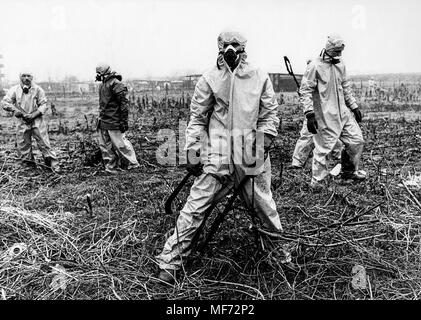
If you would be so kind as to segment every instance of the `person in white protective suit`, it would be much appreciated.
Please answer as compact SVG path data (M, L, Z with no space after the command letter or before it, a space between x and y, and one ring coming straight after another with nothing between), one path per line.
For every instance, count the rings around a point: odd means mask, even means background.
M306 117L308 130L314 134L314 140L315 147L313 153L312 174L311 187L318 189L322 187L321 182L328 175L326 158L332 151L337 141L341 140L344 146L341 157L342 170L341 177L347 180L360 180L365 179L365 175L359 171L359 163L363 148L364 140L358 123L362 121L362 115L354 97L347 78L345 65L340 57L345 46L343 39L337 33L329 36L325 47L320 56L311 61L307 66L300 88L300 101ZM317 92L320 99L320 105L313 106L313 92Z
M33 73L26 70L20 73L20 83L10 88L2 100L3 109L7 111L12 112L15 117L19 119L19 123L17 127L19 138L18 144L20 156L23 164L31 167L35 167L34 157L32 147L32 136L35 140L44 158L45 165L53 170L57 170L58 161L55 153L52 149L50 143L46 124L43 116L47 109L47 100L44 90L33 81Z
M277 115L278 106L272 84L267 74L249 64L246 60L247 55L245 51L246 39L238 32L222 32L218 38L219 53L216 66L204 73L196 85L190 108L190 119L186 132L187 170L195 174L196 178L191 188L189 197L177 220L174 232L167 240L162 251L156 258L161 271L158 276L161 280L171 283L175 280L176 271L181 268L183 261L191 252L192 240L204 219L204 214L207 209L225 196L234 186L238 186L244 177L246 179L240 194L250 210L255 213L264 226L272 231L279 232L283 230L270 188L271 180L271 166L268 150L277 134L279 119ZM251 150L255 151L256 156L252 157Z
M296 143L293 154L292 158L292 162L289 168L292 169L303 169L304 166L310 154L314 147L313 134L308 130L307 125L307 120L305 116L300 132L300 136ZM340 160L341 153L343 148L342 141L338 140L331 154L331 158L335 160ZM320 99L316 90L313 93L313 106L317 104L320 109ZM311 58L307 60L307 65L311 62Z
M374 77L371 77L368 82L368 88L369 96L371 97L375 97L376 95L376 91L377 85L374 79Z
M314 147L313 134L308 131L307 125L307 121L308 120L304 119L302 127L300 131L300 136L295 146L293 153L291 165L288 167L291 169L303 169L306 162L308 158ZM338 140L338 142L335 146L333 150L331 155L331 159L336 160L340 160L341 154L343 147L342 141Z

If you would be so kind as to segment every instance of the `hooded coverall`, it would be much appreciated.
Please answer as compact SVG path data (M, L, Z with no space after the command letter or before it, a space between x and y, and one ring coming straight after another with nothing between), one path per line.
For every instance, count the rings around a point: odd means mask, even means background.
M346 146L342 152L341 160L343 173L351 174L358 170L359 162L363 148L364 142L361 130L350 110L358 107L347 78L345 65L342 61L336 64L332 64L328 58L317 57L308 64L301 83L300 90L300 103L303 107L304 113L314 112L318 127L317 134L314 135L314 145L312 169L312 182L318 183L324 179L328 174L326 161L326 157L330 154L339 140ZM320 105L313 106L313 92L317 91L320 99Z
M307 124L307 119L305 118L303 122L303 125L300 131L300 136L296 143L292 158L292 163L290 165L298 167L303 167L309 156L314 147L313 134L308 131ZM343 146L339 139L332 152L332 157L335 159L340 159L341 154Z
M241 195L247 206L254 209L261 221L272 230L281 231L282 227L270 188L271 180L271 169L269 156L250 171L250 161L244 161L245 150L253 147L253 143L257 143L256 147L262 146L261 134L276 136L279 123L277 112L278 106L273 88L268 75L246 62L246 54L241 52L239 65L232 72L220 53L216 66L203 74L196 85L190 108L191 114L186 133L186 143L185 150L199 150L204 172L195 179L186 203L177 220L175 231L167 240L162 251L156 258L160 268L176 270L181 269L182 259L190 255L193 238L204 219L205 211L225 196L233 185L238 186L244 176L252 177L247 179L241 191ZM244 48L246 41L239 33L222 33L218 38L219 51L228 43L240 43Z
M300 136L297 142L293 153L291 165L295 167L303 167L308 159L310 152L314 149L313 134L307 129L307 120L305 116L302 127L300 131ZM337 159L340 159L340 156L343 146L339 139L332 152L332 156ZM312 93L313 97L313 105L320 107L320 100L317 90ZM307 60L307 65L311 62L311 58ZM305 79L303 76L302 81Z
M17 132L21 138L18 142L21 160L26 160L33 161L34 157L32 151L32 142L31 138L34 137L46 163L51 160L51 167L54 168L57 162L57 158L55 153L52 149L50 143L46 124L42 115L47 111L47 101L44 90L39 86L32 82L29 92L25 94L20 84L14 86L9 89L2 101L4 110L11 112L21 111L22 110L29 114L37 110L41 112L41 116L35 118L29 125L22 119L18 120Z
M99 88L99 103L100 107L99 114L98 130L99 136L99 145L106 170L112 170L118 168L121 156L127 160L130 166L139 166L134 149L130 141L126 138L125 133L120 130L120 124L128 121L128 107L129 103L127 97L127 87L121 82L122 77L114 72L110 72L104 79Z

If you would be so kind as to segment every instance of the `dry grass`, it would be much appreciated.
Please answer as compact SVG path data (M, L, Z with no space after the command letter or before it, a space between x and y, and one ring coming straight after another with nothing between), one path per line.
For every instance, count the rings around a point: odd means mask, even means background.
M293 299L419 299L421 292L420 256L421 252L421 209L417 203L421 197L420 189L414 184L401 185L403 180L416 177L421 171L419 142L420 122L389 121L380 119L364 122L363 128L367 142L362 163L370 178L358 185L345 185L333 178L326 189L319 193L309 191L310 170L309 163L303 172L280 170L289 162L298 132L284 130L277 139L277 147L272 151L274 194L285 231L281 239L271 239L263 235L265 252L255 237L249 218L240 202L236 202L233 211L224 222L205 253L192 255L185 267L185 273L173 287L165 286L155 278L156 268L154 257L162 248L167 231L173 227L176 216L165 216L163 205L165 199L184 174L183 168L158 166L155 159L156 132L161 127L177 128L172 117L157 113L157 123L144 121L128 134L141 158L142 168L135 172L124 172L117 176L106 176L101 169L93 136L86 130L55 137L60 143L60 158L64 170L62 174L51 174L41 168L34 170L21 169L7 153L0 156L0 294L3 299ZM363 266L366 273L365 284L356 290L352 284L354 266ZM291 251L291 262L281 263L280 246ZM172 116L180 119L186 116L186 110L177 110ZM92 213L87 202L88 193L92 201ZM146 115L138 114L137 121Z

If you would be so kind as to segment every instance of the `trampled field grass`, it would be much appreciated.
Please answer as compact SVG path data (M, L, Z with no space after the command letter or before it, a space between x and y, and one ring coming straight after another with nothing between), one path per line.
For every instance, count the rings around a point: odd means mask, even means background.
M2 299L419 299L421 292L421 123L419 119L379 117L365 118L362 127L366 141L361 167L369 173L367 181L354 185L344 185L338 178L332 177L329 187L319 193L312 193L309 188L311 169L310 160L303 172L287 170L301 124L297 105L282 105L278 111L283 122L274 148L271 152L273 193L285 231L284 237L275 243L291 251L291 262L281 263L276 250L262 250L249 226L251 221L241 202L237 201L204 253L193 255L186 265L185 272L174 287L165 286L155 278L157 269L154 257L160 250L178 215L165 215L164 202L185 173L183 166L164 166L157 162L156 150L164 142L157 139L157 134L162 128L173 129L178 135L178 123L188 119L188 107L161 105L141 110L132 107L128 136L134 146L142 167L135 172L122 172L117 176L104 174L95 141L96 98L86 100L63 100L55 103L59 116L49 116L51 142L59 155L62 171L57 175L40 168L34 170L21 169L16 159L15 137L11 118L1 117L0 184L0 291ZM92 212L88 205L87 194L92 201Z

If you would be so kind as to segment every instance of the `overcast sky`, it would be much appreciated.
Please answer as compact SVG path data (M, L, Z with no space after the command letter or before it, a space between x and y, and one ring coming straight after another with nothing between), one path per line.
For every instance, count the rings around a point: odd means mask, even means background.
M285 54L291 59L295 73L303 72L306 59L318 55L325 43L327 34L333 31L341 34L346 42L344 57L350 74L402 72L421 72L421 43L419 39L421 2L417 0L369 0L363 1L345 0L242 0L238 1L222 0L72 0L1 0L0 37L0 52L3 56L3 72L10 81L16 79L23 68L32 68L37 80L60 80L66 75L75 75L81 80L90 80L94 78L96 63L106 61L125 78L146 78L201 73L215 63L217 54L217 36L222 30L234 29L243 33L248 40L246 49L249 61L269 72L286 72L282 58Z

